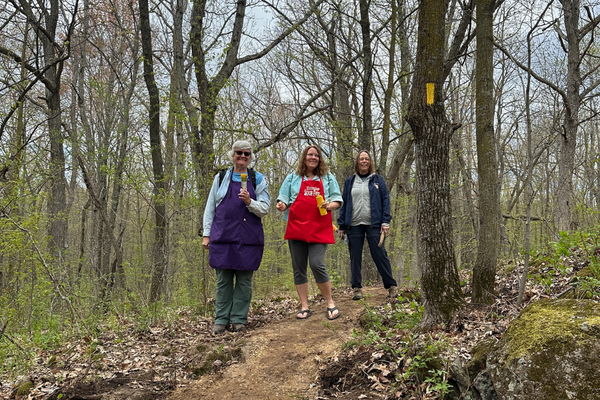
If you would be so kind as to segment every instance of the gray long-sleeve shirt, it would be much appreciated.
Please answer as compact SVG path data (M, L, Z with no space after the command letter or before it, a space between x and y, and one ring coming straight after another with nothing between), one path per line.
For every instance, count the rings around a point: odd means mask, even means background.
M353 203L352 212L351 226L364 225L371 225L370 194L368 184L372 174L367 177L362 179L359 175L355 180L351 190L352 202Z

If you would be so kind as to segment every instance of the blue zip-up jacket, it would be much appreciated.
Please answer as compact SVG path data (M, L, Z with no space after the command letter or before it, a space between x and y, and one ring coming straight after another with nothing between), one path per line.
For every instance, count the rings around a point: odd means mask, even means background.
M383 224L389 224L392 218L390 212L390 202L388 189L383 177L378 174L373 174L369 180L368 184L370 197L371 219L371 225L375 227L379 227ZM339 216L337 220L340 230L347 230L350 228L352 219L352 198L351 193L356 175L353 175L345 180L343 191L343 204L339 212Z

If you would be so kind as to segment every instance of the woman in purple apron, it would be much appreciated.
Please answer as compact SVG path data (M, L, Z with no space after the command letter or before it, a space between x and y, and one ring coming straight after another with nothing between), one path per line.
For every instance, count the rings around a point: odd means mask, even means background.
M214 333L219 334L224 332L231 323L232 331L245 331L252 292L252 274L260 265L264 248L264 235L261 218L267 214L270 206L270 197L266 180L263 175L247 167L252 158L252 147L248 141L236 141L229 153L234 166L215 176L205 209L203 220L203 247L209 250L209 265L216 270L217 279Z

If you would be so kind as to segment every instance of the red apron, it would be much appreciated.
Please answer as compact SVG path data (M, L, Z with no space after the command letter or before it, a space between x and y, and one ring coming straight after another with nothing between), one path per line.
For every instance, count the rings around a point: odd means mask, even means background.
M321 180L306 180L303 178L300 189L297 197L290 207L288 217L288 222L284 238L286 240L298 240L310 243L335 244L333 230L331 211L322 216L317 205L316 196L321 195L325 198L323 185Z

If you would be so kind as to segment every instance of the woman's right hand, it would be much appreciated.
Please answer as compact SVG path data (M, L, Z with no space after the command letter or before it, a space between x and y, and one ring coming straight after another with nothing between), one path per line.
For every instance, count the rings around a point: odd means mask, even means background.
M338 236L339 238L343 238L343 234L344 235L346 231L344 230L339 229L337 232L338 232Z
M210 238L207 236L203 236L202 243L202 247L203 245L204 249L208 249L209 247Z
M283 202L282 201L278 201L276 205L276 209L280 211L285 211L287 209L287 205Z

